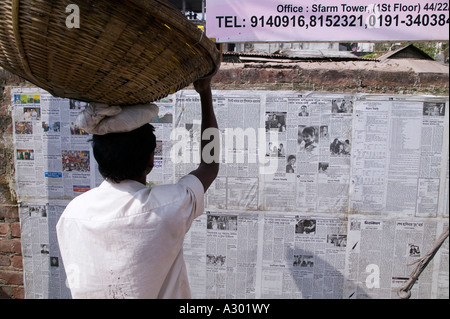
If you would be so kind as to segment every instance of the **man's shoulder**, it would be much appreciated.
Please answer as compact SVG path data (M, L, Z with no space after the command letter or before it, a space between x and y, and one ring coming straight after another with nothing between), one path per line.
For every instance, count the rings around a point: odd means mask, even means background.
M185 193L188 188L196 193L203 190L202 185L199 179L195 175L189 174L182 177L177 183L171 184L161 184L153 186L150 193L163 192L170 194L173 196L180 193Z
M153 202L157 202L162 206L179 201L184 201L189 198L193 197L199 199L203 197L204 193L203 186L200 181L196 176L189 174L190 175L183 176L177 183L173 184L162 184L154 186L151 188L149 201Z
M65 211L69 211L73 209L77 209L78 207L86 205L90 203L94 200L99 197L99 188L95 187L73 198L67 205L65 209Z

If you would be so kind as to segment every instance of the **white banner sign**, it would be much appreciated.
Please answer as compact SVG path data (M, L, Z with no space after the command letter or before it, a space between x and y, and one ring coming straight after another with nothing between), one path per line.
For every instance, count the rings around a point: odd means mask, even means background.
M428 0L387 1L375 2L371 0L293 0L284 2L280 0L207 0L207 33L210 38L215 38L217 42L272 42L319 41L347 42L366 41L409 41L431 40L449 41L449 0L434 1Z

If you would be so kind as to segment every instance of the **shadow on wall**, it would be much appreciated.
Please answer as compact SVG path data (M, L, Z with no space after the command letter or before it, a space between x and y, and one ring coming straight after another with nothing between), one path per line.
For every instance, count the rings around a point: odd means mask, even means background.
M359 285L348 294L350 295L344 295L347 289L344 289L345 282L345 278L343 273L324 259L311 251L302 249L295 249L289 246L285 249L285 259L293 281L295 282L296 287L292 287L291 290L297 289L302 299L370 299L371 297L365 292L363 288ZM342 253L328 254L334 261L340 265L344 265L344 260L337 260L345 257L345 246L340 248L344 250Z
M10 297L2 290L5 288L1 287L0 288L0 299L10 299Z

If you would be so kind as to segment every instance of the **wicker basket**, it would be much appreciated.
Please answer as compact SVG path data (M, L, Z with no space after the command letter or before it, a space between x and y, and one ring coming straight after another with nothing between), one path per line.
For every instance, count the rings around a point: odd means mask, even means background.
M0 65L7 70L25 79L59 97L118 105L125 105L150 102L161 98L188 85L197 79L215 71L218 66L220 54L211 40L204 36L202 31L185 18L180 11L164 0L0 0ZM67 28L66 21L71 12L66 12L66 8L70 3L79 6L80 28Z

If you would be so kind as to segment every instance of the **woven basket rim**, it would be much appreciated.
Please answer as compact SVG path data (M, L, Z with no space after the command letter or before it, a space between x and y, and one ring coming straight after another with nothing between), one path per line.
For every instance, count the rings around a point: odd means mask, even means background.
M213 42L196 26L168 1L162 0L93 1L89 0L55 0L50 3L43 0L3 0L0 4L0 14L4 15L5 22L0 22L0 65L5 69L44 89L55 96L110 104L115 101L120 105L146 103L162 98L188 85L196 79L216 71L220 64L220 53ZM82 21L80 30L68 31L53 23L55 13L42 11L63 7L66 3L75 4L85 8L90 5L97 5L99 11L82 17L91 28L88 33L83 28ZM83 82L78 80L66 83L65 78L69 79L75 73L96 75L90 85L82 92ZM144 41L133 43L140 37L139 32L152 35L156 40L152 43ZM70 56L74 51L71 42L84 43L83 51ZM136 27L129 21L138 10L142 17L142 21L136 21ZM157 21L148 30L142 31L143 21ZM147 98L141 90L155 86L154 90ZM40 4L38 14L29 7L30 3ZM108 100L108 92L114 92L119 98ZM60 21L69 14L64 12L58 12ZM162 38L150 32L154 29L166 37ZM43 49L46 41L54 44L47 49ZM166 77L157 74L161 65ZM11 53L8 57L2 57L2 50ZM90 51L87 47L95 43L96 47ZM89 76L84 76L83 81L91 80ZM75 68L79 63L81 71ZM153 72L152 76L143 72ZM37 15L29 18L30 13ZM58 35L63 39L59 43ZM161 63L155 66L150 63ZM56 74L55 70L63 75ZM171 51L173 45L175 52Z

